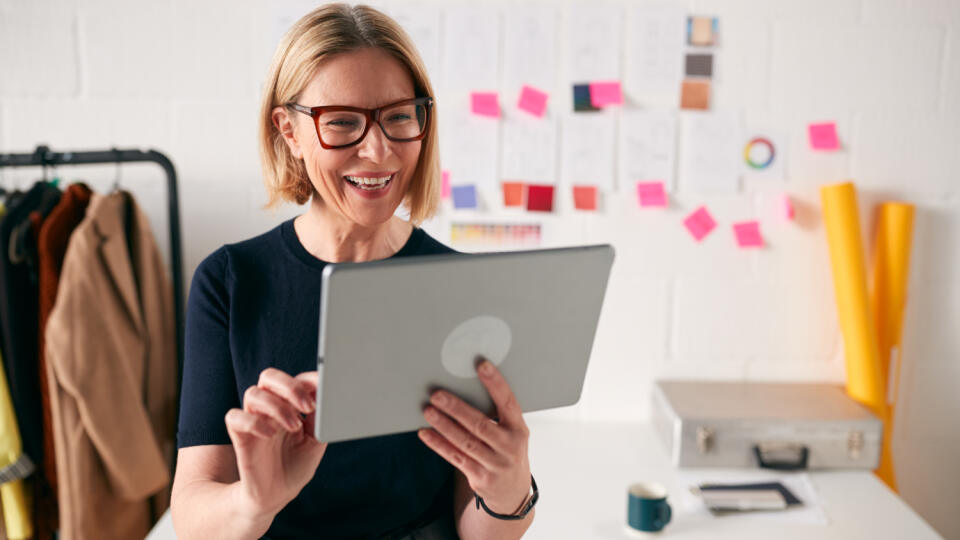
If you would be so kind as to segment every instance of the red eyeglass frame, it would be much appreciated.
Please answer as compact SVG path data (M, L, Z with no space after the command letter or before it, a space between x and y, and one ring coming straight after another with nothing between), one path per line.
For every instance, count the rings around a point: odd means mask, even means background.
M292 102L285 104L285 106L294 110L308 115L313 118L316 133L322 148L327 149L336 149L349 147L358 144L364 139L372 125L377 124L386 138L395 142L410 142L423 139L428 132L431 108L434 104L434 99L428 96L402 100L374 109L369 109L347 106L325 106L309 107ZM342 145L329 145L323 141L319 128L319 116L324 113L342 111L361 113L365 116L365 128L357 140L351 143ZM423 131L418 136L410 138L394 138L387 133L380 121L380 113L385 109L409 103L420 105L424 105L425 115Z

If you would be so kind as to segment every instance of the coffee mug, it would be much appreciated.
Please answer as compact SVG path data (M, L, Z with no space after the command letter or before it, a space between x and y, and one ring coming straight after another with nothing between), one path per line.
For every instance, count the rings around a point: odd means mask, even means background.
M641 482L630 485L628 493L628 526L635 530L645 532L659 532L670 522L672 514L671 508L666 500L667 492L664 486L654 483Z

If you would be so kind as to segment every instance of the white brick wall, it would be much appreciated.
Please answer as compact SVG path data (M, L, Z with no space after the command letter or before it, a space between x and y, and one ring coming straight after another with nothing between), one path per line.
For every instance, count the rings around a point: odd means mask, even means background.
M871 205L891 197L918 205L896 438L902 495L946 537L960 537L958 466L960 397L960 192L960 1L951 0L673 0L665 2L691 13L720 16L721 43L716 51L713 107L741 112L747 125L764 124L784 135L785 181L746 180L738 194L704 196L679 186L666 210L638 210L632 191L605 194L598 214L574 213L569 192L560 190L555 215L543 217L545 245L610 242L617 248L617 256L581 404L548 414L598 420L646 419L651 380L662 376L762 380L843 380L845 374L817 187L852 177L860 188L863 227L871 239ZM124 147L157 148L172 157L180 175L185 264L188 276L201 259L220 244L250 237L297 213L296 207L266 214L256 147L257 99L275 41L286 24L277 14L303 12L315 4L303 0L232 2L225 0L125 1L121 0L0 1L0 152L25 152L44 142L56 149ZM447 3L391 0L383 3L422 37L442 107L463 98L441 86L447 78L443 28L422 21L442 21ZM124 166L120 182L138 194L166 250L166 228L162 176L154 166ZM545 3L556 8L557 83L550 89L553 118L571 107L563 52L569 39L566 2ZM805 128L810 121L836 119L843 151L832 155L808 151ZM501 209L494 193L482 193L490 212L453 214L449 208L426 228L444 240L451 218L530 219L529 215ZM762 220L767 248L749 252L734 248L730 222L755 217ZM693 243L680 223L684 214L706 203L720 226L701 244ZM113 166L59 170L67 181L84 179L100 189L111 185L117 172ZM794 196L798 219L788 224L771 219L770 199L784 189ZM3 184L27 186L39 175L37 170L0 171ZM647 4L625 0L603 5L619 9ZM503 10L512 4L484 0L483 7ZM504 108L512 105L512 92L501 97ZM629 56L620 61L626 77Z

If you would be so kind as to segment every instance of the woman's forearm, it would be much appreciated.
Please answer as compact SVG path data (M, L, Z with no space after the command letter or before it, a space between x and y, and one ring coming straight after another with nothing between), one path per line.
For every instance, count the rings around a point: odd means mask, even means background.
M259 539L268 529L276 514L258 515L248 508L240 491L240 481L228 484L207 480L196 480L187 485L174 486L171 502L171 514L178 540L212 540L225 539L234 540Z
M484 512L471 506L466 509L460 517L458 532L462 540L487 539L520 539L532 523L536 511L532 510L523 520L509 521L498 520L489 516Z

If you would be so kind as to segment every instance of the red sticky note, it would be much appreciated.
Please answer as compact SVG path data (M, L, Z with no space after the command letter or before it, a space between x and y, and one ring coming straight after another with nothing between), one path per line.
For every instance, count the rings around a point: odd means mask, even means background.
M835 122L827 122L823 123L809 124L809 136L811 148L815 150L822 150L833 151L839 149L839 142L836 130L836 126Z
M450 198L451 194L450 175L449 171L443 169L442 176L441 195L443 199Z
M498 94L495 92L473 92L471 95L471 110L475 115L500 118L500 109L498 101Z
M683 223L693 237L699 242L716 227L716 223L706 208L702 206L685 218Z
M534 185L532 184L528 186L527 199L527 211L539 211L552 212L554 193L554 186L550 185Z
M537 117L543 117L546 109L548 94L530 86L525 85L521 90L520 96L517 105L519 109L526 111Z
M597 206L597 190L596 186L573 186L574 205L576 209L585 210L596 210Z
M641 207L667 207L667 198L663 183L659 181L653 182L638 182L637 186L638 202Z
M783 216L785 220L790 221L794 219L795 215L795 210L792 201L791 197L788 195L782 195L782 204Z
M502 185L504 206L510 207L517 206L523 206L523 197L524 183L518 182L503 182Z
M733 228L738 244L741 248L757 247L761 247L765 244L760 233L759 224L757 221L746 221L733 224Z
M619 105L623 103L623 99L620 81L597 81L590 83L590 92L591 104L595 107L602 107L610 105Z

